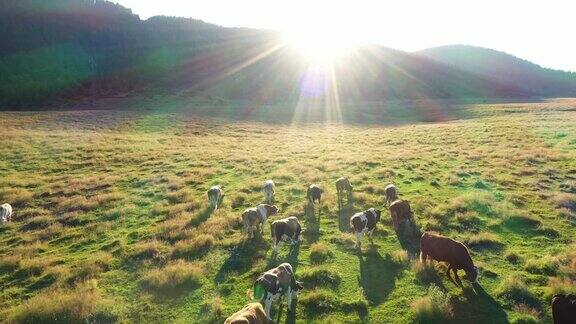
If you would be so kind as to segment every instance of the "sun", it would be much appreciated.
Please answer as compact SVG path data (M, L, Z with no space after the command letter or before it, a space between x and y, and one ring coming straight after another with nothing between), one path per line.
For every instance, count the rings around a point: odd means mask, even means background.
M334 30L330 31L309 28L305 30L300 29L284 33L284 41L300 55L312 65L321 66L331 65L348 55L354 47L354 43Z

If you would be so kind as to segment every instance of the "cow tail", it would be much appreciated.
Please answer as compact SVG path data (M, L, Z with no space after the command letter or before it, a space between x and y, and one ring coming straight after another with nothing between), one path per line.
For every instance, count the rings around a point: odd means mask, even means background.
M274 225L276 224L272 223L271 224L270 226L271 230L271 237L274 238L275 236L274 229Z

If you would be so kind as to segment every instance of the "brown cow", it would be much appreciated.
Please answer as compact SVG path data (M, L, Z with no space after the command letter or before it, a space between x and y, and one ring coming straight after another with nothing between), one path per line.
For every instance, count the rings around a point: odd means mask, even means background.
M338 198L338 202L341 203L343 198L343 194L346 192L348 199L349 202L352 195L353 187L347 177L340 177L336 182L336 187Z
M269 217L277 214L279 210L278 207L265 204L261 204L256 207L246 209L242 214L242 218L246 232L247 232L249 237L253 237L256 229L258 229L261 234L263 229L263 224L267 219Z
M406 221L412 221L413 217L413 214L410 207L408 201L402 200L395 200L390 206L389 208L391 216L394 229L397 231L402 223Z
M225 320L224 324L267 324L272 322L266 315L265 311L260 303L255 302L247 305L239 311L235 313L230 316Z
M472 260L468 250L465 245L460 242L451 239L440 235L425 232L421 238L420 246L421 250L420 257L421 262L426 262L427 258L429 257L434 260L448 263L448 267L446 275L450 277L450 270L452 270L454 274L456 282L460 285L463 285L459 277L456 270L463 269L471 280L475 283L477 283L478 277L478 271Z
M281 241L290 241L292 245L298 243L302 229L299 221L297 217L292 216L290 217L275 221L271 225L271 233L273 241L274 246L273 250L275 254Z
M254 298L261 300L264 303L266 316L270 319L270 310L272 302L285 295L288 297L288 311L292 310L292 303L294 299L296 299L298 291L302 289L303 287L301 282L296 281L292 266L288 263L281 263L278 267L268 270L259 277L254 284Z
M356 237L356 241L355 248L360 247L360 241L362 234L368 234L370 238L377 224L380 220L381 212L373 208L368 209L368 210L354 214L350 220L350 226L355 233Z
M313 185L310 185L307 191L307 199L313 204L314 204L316 200L319 204L321 200L322 191L321 189L318 185L314 184L311 184Z
M563 294L557 294L553 296L551 304L554 324L576 324L576 295L570 294L567 295Z
M389 205L394 201L397 200L398 188L393 184L388 184L385 188L386 204Z

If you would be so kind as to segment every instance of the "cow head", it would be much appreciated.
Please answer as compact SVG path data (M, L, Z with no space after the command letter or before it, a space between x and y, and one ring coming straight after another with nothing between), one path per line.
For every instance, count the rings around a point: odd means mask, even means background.
M374 209L375 215L375 220L377 224L380 220L381 215L381 211L377 209Z
M476 266L472 266L469 270L468 268L467 274L470 280L474 283L478 283L479 273L478 274L478 269Z
M268 216L270 216L277 215L279 211L279 208L277 206L273 205L274 206L268 206L267 208L268 212Z

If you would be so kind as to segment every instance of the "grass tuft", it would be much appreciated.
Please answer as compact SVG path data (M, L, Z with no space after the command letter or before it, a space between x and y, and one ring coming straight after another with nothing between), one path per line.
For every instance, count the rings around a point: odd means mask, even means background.
M454 315L453 306L451 300L450 295L444 292L439 288L433 284L428 289L427 295L418 299L412 303L412 308L415 314L417 322L421 323L446 321L452 319Z
M538 299L534 293L529 289L525 282L523 278L517 275L513 275L504 279L497 288L496 292L499 297L503 298L509 302L516 304L524 304L531 307L539 307L540 303Z
M310 262L313 264L320 264L324 263L333 258L334 258L334 253L329 249L329 245L323 242L319 242L312 244L310 247Z
M178 293L184 290L197 288L201 284L201 280L204 274L204 269L198 263L191 263L181 260L177 260L159 269L154 269L145 274L142 283L145 288L149 290L165 294Z

